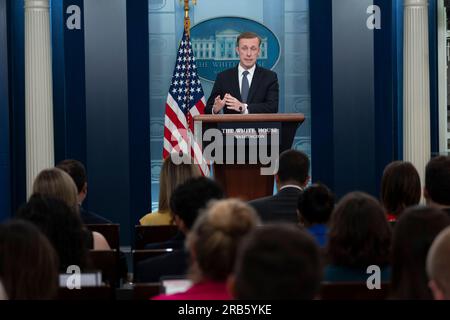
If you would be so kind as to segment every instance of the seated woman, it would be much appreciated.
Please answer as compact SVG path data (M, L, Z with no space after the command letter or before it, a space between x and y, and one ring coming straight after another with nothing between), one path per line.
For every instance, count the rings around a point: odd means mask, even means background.
M83 227L80 217L63 202L57 199L43 196L39 194L33 194L30 198L26 205L20 208L16 216L17 218L31 222L41 230L43 234L47 236L57 253L60 261L60 272L66 272L68 266L73 265L77 265L83 270L87 265L88 248L91 244L86 243L90 240L86 237L89 233Z
M45 236L34 226L30 222L15 220L0 225L0 277L5 291L3 298L13 300L44 300L56 298L58 285L58 258L52 246Z
M42 170L33 182L33 194L37 194L62 201L69 207L71 213L74 213L80 220L78 201L78 195L76 185L70 176L62 170L57 168ZM97 232L90 231L82 227L85 234L87 248L97 250L110 250L110 247L104 236Z
M389 291L392 299L411 300L432 300L433 296L428 284L428 278L426 272L426 260L428 252L436 236L450 224L450 218L447 213L437 209L429 207L413 207L404 211L395 226L393 234L392 257L392 279Z
M174 224L172 215L170 213L169 203L171 194L177 186L185 182L191 178L200 176L201 174L197 164L189 164L190 162L187 156L183 156L184 161L180 164L175 164L169 155L163 162L160 175L159 201L158 206L158 211L147 214L139 220L141 225L169 225Z
M405 208L419 204L421 196L421 187L419 175L416 169L410 162L394 161L387 165L384 170L381 185L381 202L385 210L386 215L389 222L394 223L398 218Z
M260 223L256 212L247 204L239 200L231 199L227 200L222 200L212 203L197 219L192 230L188 233L186 244L191 256L190 277L195 284L185 292L171 295L161 295L154 298L157 300L228 300L232 298L227 290L226 280L233 270L235 262L237 250L241 243L243 238Z
M378 201L370 195L360 192L352 192L345 196L337 205L331 216L329 235L326 251L327 265L325 269L324 281L329 282L365 282L371 274L367 274L368 267L372 265L379 266L381 273L381 281L389 281L390 275L389 259L391 239L391 229L386 219L382 208Z

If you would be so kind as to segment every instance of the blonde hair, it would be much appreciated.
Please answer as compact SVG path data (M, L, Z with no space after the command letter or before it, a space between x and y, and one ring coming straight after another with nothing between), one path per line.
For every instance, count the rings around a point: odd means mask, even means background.
M161 214L163 212L167 212L170 210L169 206L170 196L177 186L185 182L189 179L195 177L202 176L197 164L190 164L189 165L190 161L184 161L180 164L176 164L172 161L169 155L163 162L160 175L160 186L159 201L158 210ZM184 156L185 160L189 160L187 156Z
M63 201L69 207L78 211L78 195L77 188L73 180L67 173L60 169L56 168L52 168L50 169L46 169L41 171L35 179L33 185L33 194L38 194Z
M187 238L186 244L188 248L193 254L193 263L191 266L190 275L193 280L197 282L205 278L212 280L219 281L225 280L232 270L234 265L237 249L242 239L246 235L260 223L260 221L254 209L244 202L236 199L228 199L211 202L205 211L200 214Z
M427 256L426 267L428 276L430 280L434 280L439 288L443 293L447 299L450 299L450 227L448 227L440 232L433 242L430 248Z

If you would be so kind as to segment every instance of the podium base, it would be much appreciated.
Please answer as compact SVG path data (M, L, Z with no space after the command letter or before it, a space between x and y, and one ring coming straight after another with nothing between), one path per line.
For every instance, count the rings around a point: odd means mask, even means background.
M273 194L274 182L274 175L261 175L260 168L261 170L261 165L235 164L234 165L214 164L214 178L222 187L227 197L239 198L244 201L248 201L267 196L271 196Z

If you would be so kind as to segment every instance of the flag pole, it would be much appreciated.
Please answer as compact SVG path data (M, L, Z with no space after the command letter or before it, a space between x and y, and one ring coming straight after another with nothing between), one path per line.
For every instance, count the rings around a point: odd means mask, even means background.
M189 9L190 11L189 4L189 0L184 0L184 9L185 13L184 20L184 29L187 35L189 36L190 34L190 26ZM198 0L192 0L193 5L196 5L197 1Z
M190 11L189 4L190 0L184 0L184 9L185 13L184 18L184 30L186 35L186 39L189 43L190 41L190 24L189 9ZM191 84L189 78L190 72L189 68L186 72L186 95L190 97L191 91ZM189 127L193 125L193 120L191 114L188 112L186 117L187 123ZM196 4L196 0L192 0L192 1L194 5ZM189 55L186 51L186 57L190 56ZM190 141L190 142L192 146L192 141Z

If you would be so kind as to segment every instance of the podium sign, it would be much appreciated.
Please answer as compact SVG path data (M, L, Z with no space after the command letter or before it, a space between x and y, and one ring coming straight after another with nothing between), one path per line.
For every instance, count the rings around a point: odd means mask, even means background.
M278 157L281 152L291 147L295 133L299 125L304 119L303 114L266 114L238 115L229 115L201 115L194 118L195 139L198 145L202 147L204 159L213 165L214 177L224 189L228 197L236 197L246 201L273 194L274 175L277 171Z

